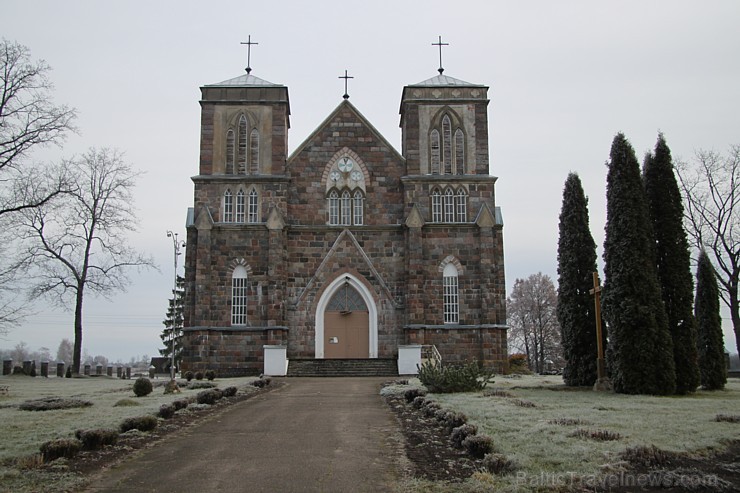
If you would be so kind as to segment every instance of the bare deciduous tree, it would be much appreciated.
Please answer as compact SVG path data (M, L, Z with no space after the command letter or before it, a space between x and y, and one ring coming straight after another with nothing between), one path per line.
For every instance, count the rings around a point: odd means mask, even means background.
M39 207L22 211L19 232L24 245L17 266L23 269L32 285L31 296L46 296L63 308L69 309L71 303L74 308L74 341L73 370L79 374L82 350L82 317L84 297L87 292L107 297L126 288L129 282L128 269L154 267L151 259L137 252L128 245L127 234L136 230L136 217L132 199L132 193L138 173L123 160L120 152L103 149L92 149L80 158L66 161L56 168L55 173L69 176L70 190Z
M50 68L45 62L32 60L28 47L3 39L0 42L0 231L15 231L7 222L16 213L45 204L66 189L65 176L49 177L41 167L27 159L34 149L50 145L60 145L68 133L74 130L75 110L54 104L51 95L53 87L47 76ZM28 312L17 296L18 291L16 271L4 264L0 271L0 333L6 333L10 327L18 324ZM7 250L14 250L13 237L3 234L2 247ZM7 252L0 251L0 258L8 258Z
M510 343L513 348L526 354L530 368L539 374L545 370L547 361L552 361L558 365L562 363L562 348L560 342L560 329L557 319L557 295L555 287L550 277L541 273L531 275L526 279L516 279L511 295L507 299L507 313L509 324L511 328L509 334Z
M738 350L740 353L740 300L738 300L740 276L740 145L733 145L726 156L712 151L698 151L692 164L681 162L676 166L686 206L685 213L687 224L687 230L697 248L707 252L716 271L722 300L729 307Z

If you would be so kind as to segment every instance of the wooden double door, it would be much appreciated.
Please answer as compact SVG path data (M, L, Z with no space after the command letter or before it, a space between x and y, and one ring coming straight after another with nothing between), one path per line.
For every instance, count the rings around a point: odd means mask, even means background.
M345 284L335 293L328 305L324 314L324 357L330 359L349 358L356 359L369 357L369 314L367 306L358 292L350 284Z

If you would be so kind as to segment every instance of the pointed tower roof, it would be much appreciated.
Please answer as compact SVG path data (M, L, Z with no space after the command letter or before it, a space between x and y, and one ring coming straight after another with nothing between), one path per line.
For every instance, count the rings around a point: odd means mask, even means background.
M416 84L409 85L408 87L455 87L459 86L476 87L487 87L482 85L469 83L446 75L441 74L425 80Z
M265 80L250 74L242 74L240 76L213 84L208 84L203 87L285 87L280 84L276 84Z

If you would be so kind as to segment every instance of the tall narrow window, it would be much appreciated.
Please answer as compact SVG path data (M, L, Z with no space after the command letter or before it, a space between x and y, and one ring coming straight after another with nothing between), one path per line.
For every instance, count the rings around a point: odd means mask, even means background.
M455 222L455 210L454 195L453 190L449 188L445 191L444 200L444 222L450 223Z
M459 307L458 284L458 272L454 264L450 263L445 266L443 273L443 316L445 324L454 324L459 322Z
M342 194L341 207L341 225L351 225L352 209L352 205L351 196L349 191L345 190Z
M442 146L442 160L444 169L443 174L452 174L452 139L451 122L448 115L444 115L442 119L442 134L443 139Z
M236 196L236 207L235 222L240 223L245 223L245 195L243 190L239 190Z
M456 222L461 223L467 222L467 194L464 188L460 188L457 193L456 198L456 214L457 212Z
M228 188L224 194L224 207L223 222L233 222L233 197L231 192Z
M354 225L364 225L364 198L361 191L357 190L354 194L353 200L354 204Z
M259 223L258 202L258 195L255 189L253 189L249 192L248 205L248 223Z
M247 325L248 292L247 277L247 273L246 268L240 265L235 268L232 275L232 287L231 320L231 325Z
M246 174L247 170L247 122L246 118L243 114L239 119L238 128L238 152L237 156L238 170L238 174Z
M259 174L259 133L256 128L251 131L250 136L250 174Z
M329 225L339 225L339 196L336 190L332 190L329 195L328 201L329 213Z
M455 174L460 175L465 174L464 151L464 135L462 130L458 128L455 133Z
M439 131L435 129L431 132L430 136L431 152L431 174L440 174L440 138Z
M434 189L432 192L432 222L436 223L440 223L443 219L442 208L442 197L439 189Z
M234 174L234 167L235 137L233 129L229 129L226 136L226 147L225 174Z

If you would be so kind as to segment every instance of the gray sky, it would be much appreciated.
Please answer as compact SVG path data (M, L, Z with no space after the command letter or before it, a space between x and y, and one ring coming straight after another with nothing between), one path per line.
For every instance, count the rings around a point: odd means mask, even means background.
M239 76L246 65L247 49L239 44L252 35L252 75L288 86L292 111L289 145L292 152L342 100L344 69L353 77L348 86L352 104L400 151L399 107L402 88L438 74L437 35L450 44L443 52L445 75L490 86L489 122L491 173L497 176L497 202L503 209L507 285L541 270L556 280L557 231L563 184L569 171L578 171L590 200L591 228L601 257L604 233L606 161L614 134L624 131L641 159L663 131L675 159L691 159L697 149L723 151L740 142L740 1L468 1L261 1L54 1L4 0L0 20L0 35L30 47L33 56L51 64L56 101L78 108L80 136L71 136L63 150L51 149L38 154L38 159L55 160L83 152L90 147L118 147L133 165L146 172L135 189L141 229L131 243L154 256L162 271L134 276L129 291L110 300L87 298L83 346L92 355L102 354L114 360L142 354L155 355L173 279L173 244L165 234L169 228L184 237L185 210L192 204L193 186L190 177L198 173L200 86ZM72 315L38 304L39 313L0 342L0 347L10 348L23 339L33 349L46 345L54 354L61 338L73 338ZM725 345L735 347L725 312Z

